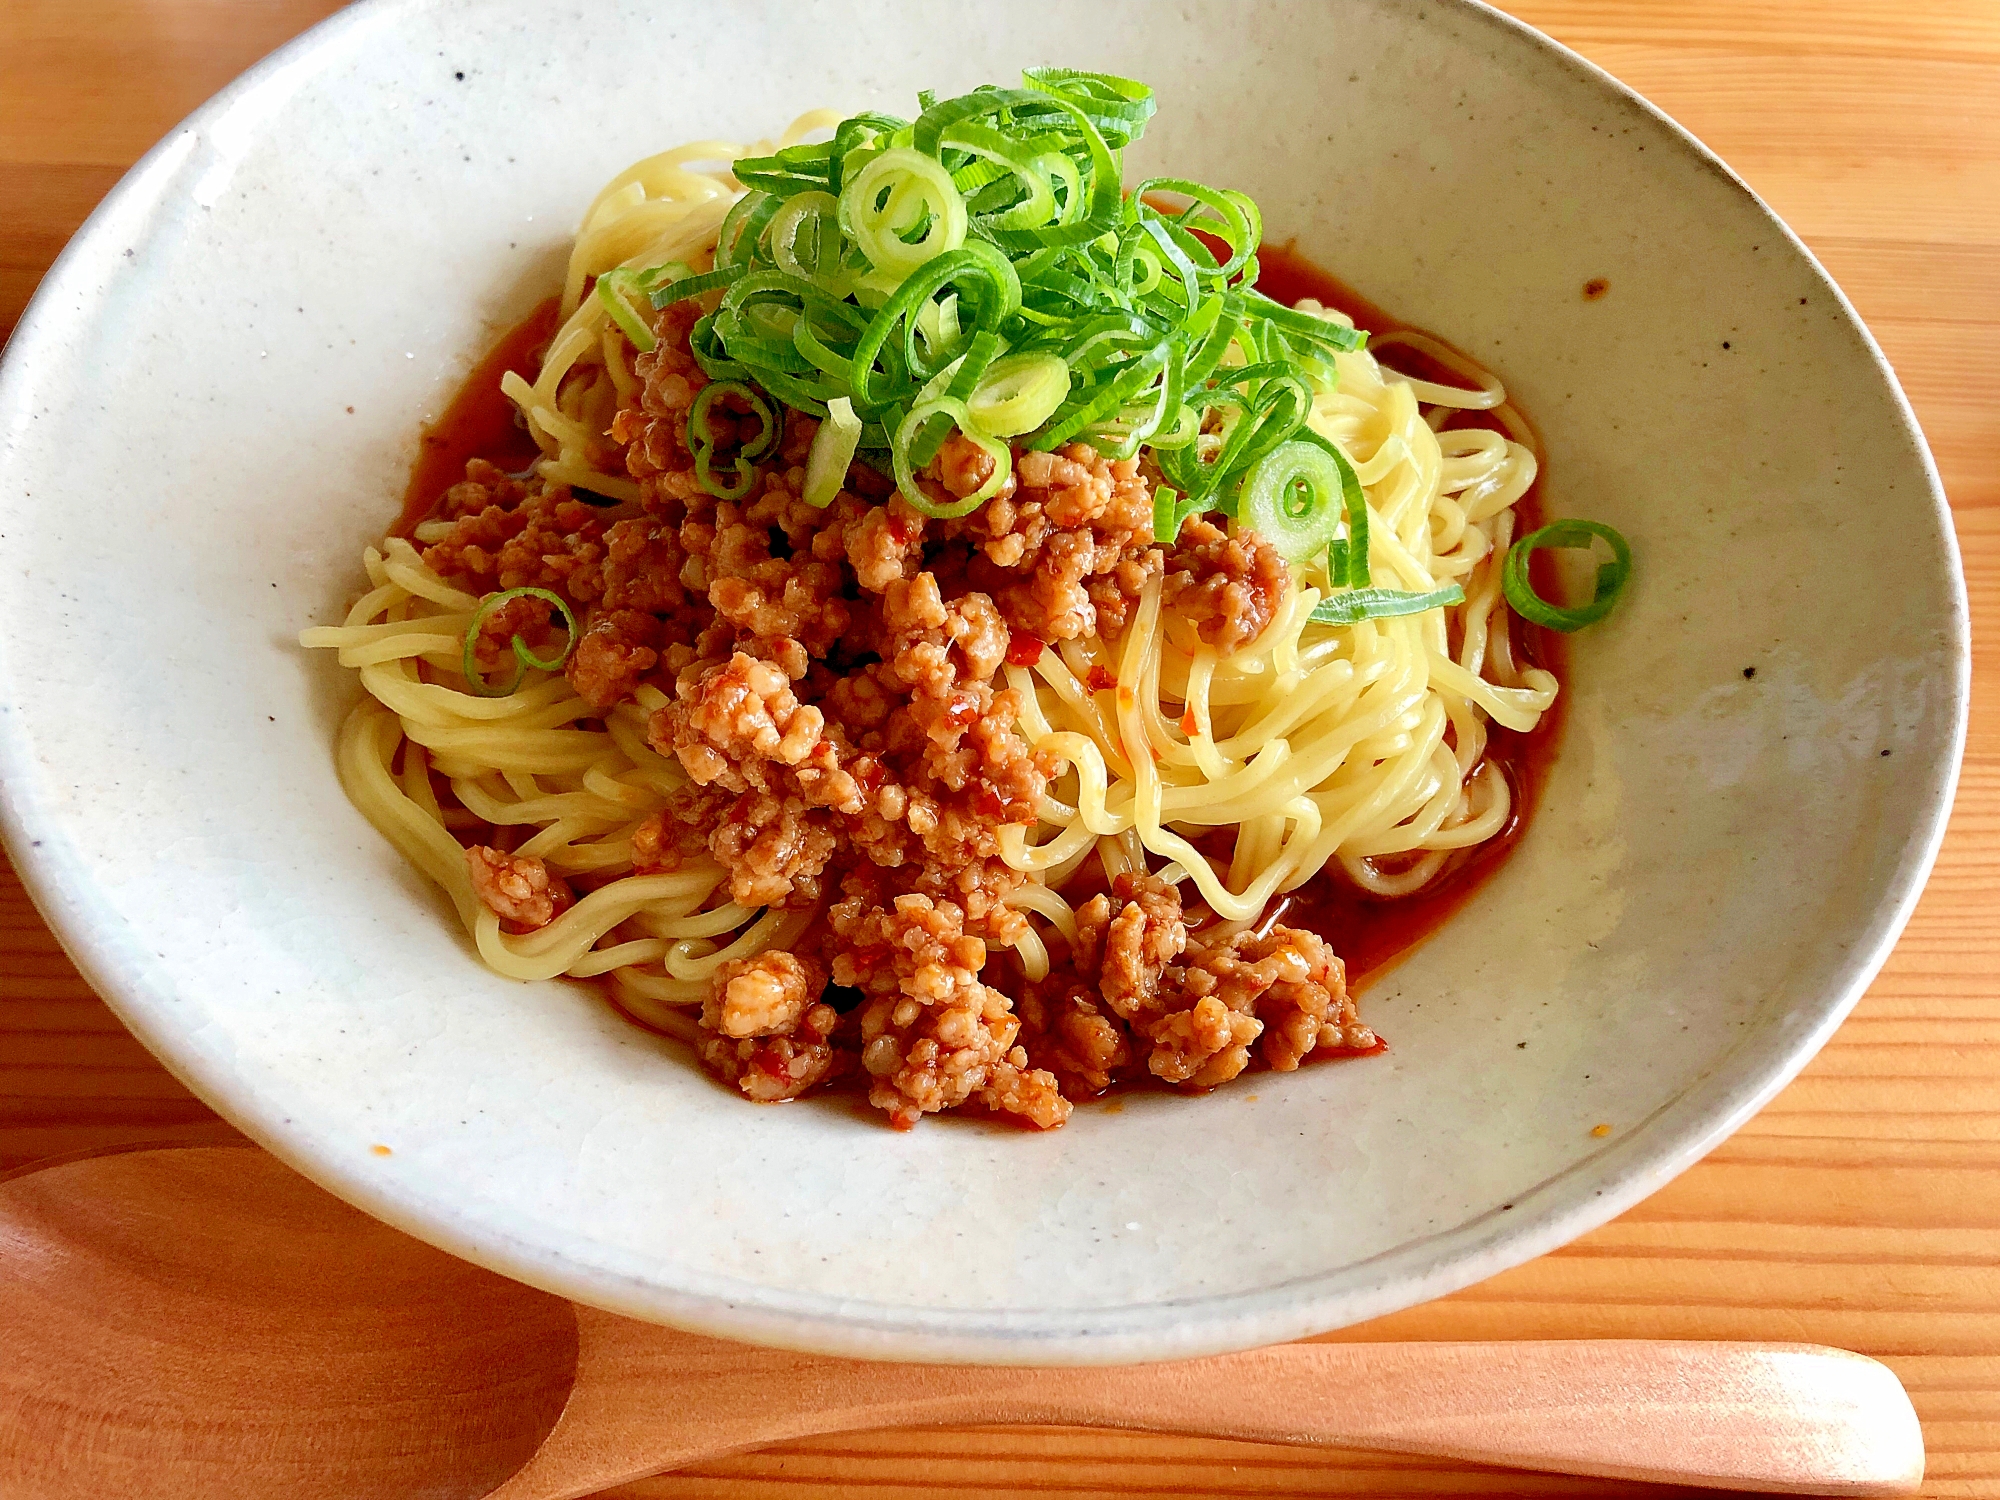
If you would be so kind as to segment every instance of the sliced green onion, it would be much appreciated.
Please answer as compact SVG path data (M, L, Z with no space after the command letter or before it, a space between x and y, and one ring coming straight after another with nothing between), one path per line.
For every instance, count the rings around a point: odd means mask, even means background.
M839 200L840 221L876 270L898 281L936 257L958 248L966 241L967 217L964 199L939 161L910 148L893 148L878 155L844 186Z
M663 286L652 289L648 297L656 309L729 286L748 272L748 266L739 264L676 279Z
M1034 158L1030 164L1049 182L1052 190L1060 190L1054 223L1066 226L1078 221L1085 209L1080 168L1070 156L1060 150L1046 152Z
M1168 428L1163 421L1161 428L1157 429L1148 440L1148 445L1158 450L1177 449L1193 444L1200 435L1200 417L1192 407L1183 402L1179 407L1172 426Z
M1131 403L1172 357L1171 347L1163 342L1124 364L1112 366L1110 377L1075 394L1034 438L1029 446L1039 451L1055 451Z
M1205 508L1212 505L1228 514L1237 515L1241 494L1237 477L1245 474L1262 458L1293 438L1313 443L1304 418L1310 406L1311 393L1286 365L1271 363L1222 368L1217 386L1189 392L1189 402L1199 410L1215 408L1234 409L1234 419L1224 419L1221 443L1211 454L1201 442L1156 455L1162 471ZM1337 514L1327 523L1329 536L1340 520ZM1338 455L1328 454L1328 458L1339 468ZM1325 451L1325 443L1311 444Z
M1629 579L1632 562L1628 543L1616 529L1595 521L1572 519L1553 522L1512 544L1502 568L1502 589L1509 604L1525 619L1560 632L1571 633L1603 619L1617 603ZM1612 560L1599 565L1592 601L1570 609L1550 603L1537 595L1529 578L1529 562L1533 552L1543 548L1589 549L1599 539L1611 549Z
M1350 352L1366 347L1367 335L1363 330L1281 305L1253 289L1242 294L1253 313L1287 332L1337 351Z
M925 345L927 354L934 360L944 363L947 351L957 348L963 341L963 331L958 318L958 297L953 293L938 301L925 301L919 304L915 317L917 330Z
M825 415L825 401L832 399L836 392L825 388L825 383L811 385L774 370L760 371L759 377L770 393L788 407L819 419Z
M720 227L712 263L718 271L745 262L755 253L764 229L782 201L777 195L753 189L736 202L727 213Z
M854 347L851 382L858 402L865 407L875 407L897 398L895 369L876 370L878 360L900 352L906 372L918 366L916 315L920 306L949 284L960 294L961 324L968 309L977 326L992 328L1002 324L1020 305L1020 284L1012 265L1002 253L983 241L974 241L937 257L913 272L882 305ZM903 333L899 348L885 348L899 327Z
M1243 271L1261 236L1261 222L1254 204L1248 198L1184 179L1162 177L1145 180L1132 191L1134 200L1142 203L1149 194L1164 192L1192 199L1192 217L1184 216L1175 222L1174 237L1193 258L1213 263L1213 258L1190 231L1199 230L1221 240L1230 247L1230 257L1215 270L1225 281Z
M1023 352L994 360L966 402L972 419L984 432L997 437L1009 437L1032 431L1054 414L1069 394L1071 383L1070 367L1062 356L1045 352Z
M754 463L739 454L732 459L733 481L725 482L714 471L714 448L704 446L695 453L695 469L697 481L704 491L715 498L730 501L741 500L749 494L757 477Z
M829 182L833 168L834 142L822 142L783 148L770 156L761 158L739 158L732 166L733 174L747 187L758 188L780 195L823 186Z
M920 402L942 395L961 401L966 400L980 383L1000 347L998 336L986 329L974 335L961 359L933 380L917 398ZM909 458L912 471L919 470L930 462L951 429L951 418L941 415L930 419L910 447Z
M949 99L923 94L915 122L870 112L841 121L828 142L786 148L738 163L747 192L725 215L711 272L638 286L659 306L721 290L719 306L695 324L689 346L710 379L750 382L773 399L829 422L839 400L861 426L853 460L895 469L907 489L955 424L972 440L1014 439L1044 451L1080 439L1115 461L1148 448L1166 479L1156 533L1206 509L1235 513L1250 475L1290 441L1321 446L1339 479L1291 479L1290 548L1320 537L1338 586L1367 587L1366 503L1344 457L1305 427L1313 394L1329 388L1333 355L1361 345L1360 332L1276 304L1254 290L1263 225L1255 204L1241 193L1173 177L1147 180L1128 193L1119 157L1142 133L1158 102L1146 85L1106 74L1049 67L1025 72L1018 88L983 87ZM697 473L720 494L750 482L725 456L697 451ZM1145 200L1153 189L1187 206L1172 212ZM615 281L606 296L633 294Z
M696 395L687 418L687 443L695 458L696 479L705 492L719 499L734 501L747 497L756 482L756 463L771 454L782 437L782 424L763 395L740 380L713 380ZM725 395L732 395L743 401L759 421L759 433L749 442L741 445L730 459L734 480L727 483L715 474L716 437L710 421L714 405Z
M1265 537L1287 561L1300 562L1327 549L1343 519L1341 474L1333 460L1323 449L1306 442L1286 441L1273 448L1247 475L1238 503L1238 519Z
M740 445L740 456L753 461L760 460L774 450L782 435L782 428L768 401L754 388L740 381L712 381L695 396L687 420L691 448L712 447L716 440L709 421L715 403L725 395L732 395L744 402L759 421L759 432L752 441Z
M522 587L493 594L480 603L468 625L462 652L462 673L468 685L476 695L484 697L505 697L517 691L530 668L553 672L562 669L580 638L577 622L569 605L555 593L540 588ZM511 646L518 663L513 679L503 686L488 682L477 665L476 650L483 624L495 609L515 599L532 597L546 602L562 615L567 634L563 649L553 660L536 657L519 634L512 636Z
M899 490L910 505L927 516L944 519L966 516L999 491L1013 470L1010 449L981 432L971 418L964 402L946 396L914 406L896 430L892 446L895 476ZM910 464L910 449L931 416L949 415L961 433L993 459L993 472L975 493L951 502L934 502L920 486Z
M1095 119L1119 136L1117 144L1121 146L1137 138L1144 122L1157 110L1154 92L1148 85L1116 75L1052 67L1025 69L1024 80L1032 87L1063 93L1087 102Z
M1030 228L1045 224L1056 216L1058 204L1048 175L1038 167L1034 140L1021 140L988 126L963 124L945 132L940 143L945 147L985 158L986 170L1001 170L1012 175L989 182L980 194L982 223L994 230Z
M1436 590L1419 593L1377 588L1363 588L1334 593L1315 606L1308 618L1317 623L1347 625L1364 620L1414 614L1463 602L1463 589L1455 583Z
M1331 543L1329 550L1329 577L1335 585L1359 590L1369 588L1373 582L1370 558L1369 515L1366 494L1351 463L1338 445L1307 425L1301 425L1299 439L1320 448L1330 457L1339 473L1347 535Z
M808 505L821 509L829 506L844 484L857 449L863 426L846 397L837 397L828 403L828 414L819 427L809 451L802 497Z
M596 281L596 295L608 314L639 353L650 353L656 346L654 335L634 310L628 298L629 293L640 288L642 273L631 269L618 269L601 274Z
M848 295L860 279L860 269L846 264L846 242L839 226L839 201L831 193L816 190L797 193L773 217L766 233L771 257L779 269L840 298Z

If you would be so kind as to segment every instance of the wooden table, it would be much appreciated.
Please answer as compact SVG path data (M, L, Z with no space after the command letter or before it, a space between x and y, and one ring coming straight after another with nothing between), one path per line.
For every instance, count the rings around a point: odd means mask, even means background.
M1786 1339L1835 1343L1883 1357L1901 1373L1926 1424L1932 1495L2000 1495L2000 893L2000 508L2000 5L1991 0L1517 0L1512 9L1635 86L1710 143L1803 235L1858 305L1894 362L1931 439L1955 509L1980 646L1967 762L1956 812L1937 870L1901 944L1854 1015L1799 1080L1729 1143L1650 1201L1566 1249L1452 1297L1338 1335L1355 1339L1633 1337ZM10 330L48 262L120 173L188 110L262 54L335 7L326 0L5 0L0 6L0 333ZM1358 1454L1320 1457L1248 1445L1076 1431L888 1433L798 1444L628 1486L622 1496L1009 1494L1662 1494L1646 1487L1576 1484ZM155 1064L75 973L0 861L0 1169L52 1154L134 1140L215 1142L234 1133Z

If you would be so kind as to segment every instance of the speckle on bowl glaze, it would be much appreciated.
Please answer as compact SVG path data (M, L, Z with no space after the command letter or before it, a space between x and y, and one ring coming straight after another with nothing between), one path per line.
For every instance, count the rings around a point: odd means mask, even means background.
M694 5L589 3L557 13L446 0L373 0L278 53L172 133L98 211L45 283L0 367L0 821L44 912L120 1015L198 1094L320 1183L429 1241L581 1301L724 1335L869 1356L1063 1363L1170 1357L1272 1341L1390 1311L1496 1273L1603 1221L1688 1165L1787 1080L1835 1027L1888 951L1936 851L1959 758L1968 670L1965 600L1947 515L1920 434L1871 340L1808 254L1715 159L1592 67L1469 0L1353 0L1312 12L1277 4L987 6L947 27L918 1L735 8L729 58ZM590 194L630 158L696 136L758 137L814 104L908 110L918 86L955 90L1046 60L1104 67L1155 83L1163 106L1133 163L1248 189L1284 237L1388 307L1490 361L1547 438L1551 510L1606 519L1632 537L1638 572L1626 605L1574 644L1568 738L1531 837L1450 927L1368 995L1366 1014L1395 1044L1374 1062L1269 1076L1198 1102L1137 1095L1044 1137L941 1121L902 1137L837 1106L747 1107L571 985L512 985L481 968L431 892L344 801L330 757L350 678L292 643L357 586L357 553L390 519L418 429L497 330L545 294ZM1080 54L1048 58L1049 35L1087 37Z

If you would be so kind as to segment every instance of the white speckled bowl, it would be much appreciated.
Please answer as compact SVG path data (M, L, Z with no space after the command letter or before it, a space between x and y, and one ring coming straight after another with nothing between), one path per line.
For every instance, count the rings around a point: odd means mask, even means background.
M1552 1248L1660 1187L1768 1099L1837 1025L1888 951L1932 861L1958 765L1968 679L1966 605L1946 509L1914 420L1869 335L1802 246L1723 166L1647 105L1565 51L1470 0L1160 7L1137 0L944 10L910 0L843 5L606 3L552 9L450 0L378 0L345 13L256 68L164 140L95 215L44 284L0 370L0 791L8 845L77 962L144 1042L229 1119L331 1190L449 1250L582 1301L720 1334L861 1355L1063 1363L1187 1355L1315 1332L1447 1292ZM1271 225L1389 307L1491 361L1548 438L1551 510L1608 519L1635 539L1637 582L1617 615L1575 642L1568 738L1532 836L1452 925L1366 998L1394 1050L1373 1062L1262 1077L1199 1102L1145 1095L1041 1137L946 1121L900 1136L841 1107L749 1108L570 985L511 985L482 969L431 893L343 800L329 751L350 678L292 643L301 624L332 619L393 508L418 430L493 334L542 295L590 193L629 158L694 135L755 136L818 102L907 110L919 85L954 90L1045 60L1111 68L1157 84L1163 105L1136 162L1249 189Z

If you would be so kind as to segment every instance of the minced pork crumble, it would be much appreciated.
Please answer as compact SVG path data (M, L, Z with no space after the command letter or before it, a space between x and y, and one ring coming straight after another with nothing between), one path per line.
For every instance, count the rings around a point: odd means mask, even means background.
M1342 963L1316 934L1283 926L1219 937L1190 926L1175 886L1126 874L1082 904L1072 952L1053 931L1049 977L1030 983L1009 953L1027 919L1005 900L1025 879L999 858L998 828L1029 823L1051 771L1017 731L1020 695L994 682L1003 662L1033 663L1046 643L1120 633L1148 579L1161 576L1163 607L1225 650L1262 632L1286 586L1285 563L1259 538L1191 520L1171 548L1153 542L1151 486L1135 460L1109 462L1087 445L1020 454L1001 492L963 520L928 520L863 464L826 510L799 499L815 421L787 411L782 444L741 503L715 499L697 484L685 434L689 405L707 379L687 350L694 308L683 302L659 315L657 350L636 360L642 391L611 427L643 499L611 508L474 460L435 514L455 524L424 556L440 575L476 594L534 585L561 593L584 624L566 674L590 705L607 710L650 683L672 700L650 718L649 743L684 766L690 781L633 838L637 871L666 871L704 852L724 867L729 898L746 906L823 908L796 947L724 964L699 1015L702 1062L755 1101L786 1100L859 1068L872 1103L905 1129L926 1113L970 1105L1046 1129L1123 1077L1207 1089L1261 1061L1287 1071L1316 1049L1347 1052L1375 1045L1346 991ZM542 860L479 844L466 853L479 897L517 930L546 925L576 898ZM922 477L943 498L968 495L989 477L991 459L954 434ZM546 609L525 598L496 609L482 627L481 655L496 661L512 635L547 630Z

